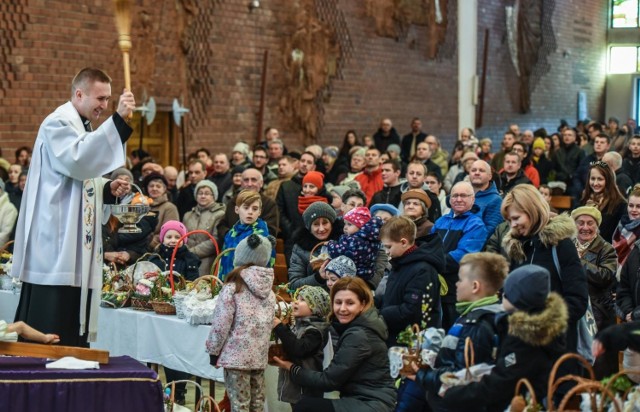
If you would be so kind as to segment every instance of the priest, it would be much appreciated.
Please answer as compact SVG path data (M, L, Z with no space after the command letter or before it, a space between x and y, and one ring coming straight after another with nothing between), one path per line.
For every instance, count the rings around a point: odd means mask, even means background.
M24 281L15 320L22 321L43 332L59 334L61 345L85 347L96 338L98 309L102 282L102 238L101 233L103 203L111 203L132 190L126 180L109 181L100 177L125 164L124 144L133 131L125 121L135 107L134 95L126 89L120 97L116 111L93 132L91 122L96 122L107 108L111 95L111 79L104 71L93 68L84 68L74 77L71 87L71 100L59 107L44 120L39 129L34 148L17 224L11 275Z

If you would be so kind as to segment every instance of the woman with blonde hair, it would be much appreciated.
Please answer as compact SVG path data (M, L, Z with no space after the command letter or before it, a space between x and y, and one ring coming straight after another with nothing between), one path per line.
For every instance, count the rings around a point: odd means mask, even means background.
M587 277L572 239L576 234L576 224L567 214L550 217L549 206L537 189L531 185L524 184L517 186L505 196L501 209L502 216L510 225L510 230L502 239L502 252L510 262L510 271L526 264L535 264L546 268L550 273L551 290L560 294L566 302L569 312L569 327L567 333L567 351L575 352L577 348L577 322L585 313L588 301Z

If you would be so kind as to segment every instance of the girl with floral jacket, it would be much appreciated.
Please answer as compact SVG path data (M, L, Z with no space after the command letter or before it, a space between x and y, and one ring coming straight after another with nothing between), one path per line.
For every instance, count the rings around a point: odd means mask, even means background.
M264 409L265 393L264 371L267 365L268 350L276 302L272 288L274 276L273 269L265 267L270 258L273 246L268 238L253 234L239 243L235 251L234 264L236 268L228 274L215 307L212 326L206 345L213 367L224 367L224 381L233 411L260 411Z

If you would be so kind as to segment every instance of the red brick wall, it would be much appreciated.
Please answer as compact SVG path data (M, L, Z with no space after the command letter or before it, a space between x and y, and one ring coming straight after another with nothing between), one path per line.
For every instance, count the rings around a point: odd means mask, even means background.
M133 23L132 78L134 93L141 102L143 90L158 101L161 110L168 110L172 100L179 96L195 113L187 119L188 151L204 145L214 151L227 151L238 140L255 141L263 51L269 49L269 58L264 124L280 128L289 147L300 147L304 136L285 119L279 107L286 74L283 52L285 41L295 30L296 12L307 0L263 0L259 9L249 12L247 0L196 0L203 8L191 19L179 0L136 0ZM426 59L426 28L412 25L408 38L399 41L375 35L373 19L366 16L365 1L347 0L317 1L319 14L330 12L345 23L349 47L343 50L342 71L331 82L330 93L323 99L321 129L318 139L321 144L338 144L347 129L354 128L361 134L374 132L381 117L391 117L401 135L407 133L412 116L422 117L425 130L437 133L449 147L457 130L457 105L456 0L449 0L449 26L445 43L437 60ZM103 67L114 79L113 90L115 96L123 86L121 61L112 11L112 2L108 0L82 0L75 2L52 0L18 0L0 7L0 34L8 40L0 43L0 144L5 151L3 156L13 161L12 150L23 144L32 145L40 122L54 108L68 99L70 79L77 70L88 65ZM589 115L598 119L604 115L604 73L607 2L584 2L576 0L545 0L545 4L555 3L552 20L557 47L548 58L550 69L539 81L532 94L532 112L525 115L518 114L516 75L509 60L504 27L504 2L499 0L480 2L478 29L492 28L483 129L478 134L496 137L513 120L523 128L543 126L553 130L560 117L575 122L577 91L587 91ZM482 33L480 34L478 64L481 68ZM196 40L185 42L182 32L187 32ZM185 52L186 43L193 48Z

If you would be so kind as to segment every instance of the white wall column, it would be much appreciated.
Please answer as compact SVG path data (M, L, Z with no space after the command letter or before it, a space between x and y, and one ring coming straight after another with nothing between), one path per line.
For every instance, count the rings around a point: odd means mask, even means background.
M461 129L465 127L475 128L477 89L479 86L477 76L477 55L478 33L477 22L478 4L477 0L458 1L458 76L458 129L456 132L456 138Z

